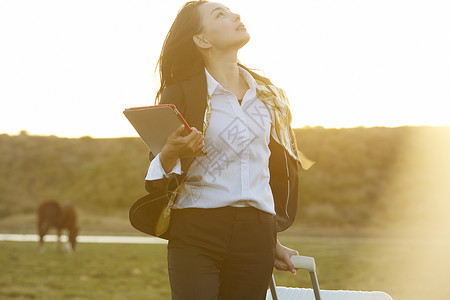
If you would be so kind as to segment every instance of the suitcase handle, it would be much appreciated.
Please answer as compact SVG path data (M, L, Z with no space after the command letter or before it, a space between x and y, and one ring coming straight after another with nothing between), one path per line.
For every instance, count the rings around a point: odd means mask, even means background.
M316 268L315 261L313 257L302 256L298 255L294 255L292 256L291 257L291 261L297 269L304 269L308 271L309 272L315 272ZM282 261L275 258L275 263L285 266L287 265Z
M320 289L317 277L316 270L316 265L313 257L302 256L298 255L294 255L290 257L291 261L297 269L303 269L309 272L310 276L315 297L316 300L321 300ZM276 295L276 287L274 277L272 273L272 279L269 285L271 290L273 300L277 300L278 299ZM284 266L288 266L284 262L277 259L275 259L275 263Z

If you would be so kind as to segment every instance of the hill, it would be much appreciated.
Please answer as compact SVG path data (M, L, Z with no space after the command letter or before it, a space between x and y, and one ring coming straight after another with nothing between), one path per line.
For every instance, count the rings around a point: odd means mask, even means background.
M428 151L421 148L427 143L425 137L433 137L448 133L449 129L444 127L405 127L392 128L380 127L365 128L327 129L320 127L307 127L295 129L299 148L316 163L309 171L300 171L300 198L296 223L314 226L361 226L382 224L398 217L397 211L417 200L409 196L420 166L411 171L411 164L416 161L411 155L418 151ZM45 198L55 198L73 203L83 211L104 216L127 212L133 201L145 194L144 179L149 164L147 148L139 138L96 139L88 137L74 139L51 136L32 136L24 132L18 136L0 135L0 219L16 214L34 213L37 202Z

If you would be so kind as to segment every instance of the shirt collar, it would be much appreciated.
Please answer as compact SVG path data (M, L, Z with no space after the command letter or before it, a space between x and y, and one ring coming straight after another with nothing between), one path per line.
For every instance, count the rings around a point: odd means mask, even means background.
M207 79L208 93L209 95L213 95L213 93L217 91L215 90L218 88L223 91L225 91L225 90L220 84L220 83L215 80L205 67L205 71ZM256 90L256 88L257 84L255 80L248 71L243 68L239 66L238 66L240 74L242 74L243 77L249 86L250 90Z

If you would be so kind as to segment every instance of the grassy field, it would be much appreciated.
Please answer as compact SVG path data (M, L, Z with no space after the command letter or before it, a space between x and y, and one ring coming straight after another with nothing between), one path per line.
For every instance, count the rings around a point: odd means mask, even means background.
M450 191L449 128L413 127L390 128L360 128L345 130L314 128L306 128L299 131L300 143L308 156L318 162L308 173L301 172L301 198L295 223L278 237L282 244L298 250L300 254L315 257L318 269L318 276L322 289L379 290L387 292L396 300L450 300L450 258ZM128 210L133 201L144 195L143 178L148 162L146 146L137 138L109 139L40 137L23 134L13 137L0 134L0 173L3 179L0 183L0 233L36 233L35 209L38 199L53 198L71 202L77 206L80 218L80 235L141 235L128 222ZM36 243L0 242L0 300L7 299L171 299L166 258L166 245L80 244L76 254L56 253L52 243L48 243L45 253L39 253ZM277 284L283 286L310 287L308 273L299 271L296 275L275 270Z
M81 244L75 253L56 253L55 243L47 243L44 253L38 253L37 243L19 242L0 242L0 299L132 299L170 299L170 288L167 270L166 253L166 245L94 244ZM395 300L435 299L449 299L450 289L446 282L449 276L438 276L437 270L449 270L442 263L438 266L438 257L446 259L442 249L448 249L448 244L440 244L439 239L434 242L408 239L373 237L304 237L292 235L279 235L280 242L288 247L296 249L303 255L314 257L318 268L318 277L322 289L379 290L389 293ZM310 287L309 276L305 271L299 271L296 275L283 271L274 270L277 286ZM419 259L426 258L426 262Z

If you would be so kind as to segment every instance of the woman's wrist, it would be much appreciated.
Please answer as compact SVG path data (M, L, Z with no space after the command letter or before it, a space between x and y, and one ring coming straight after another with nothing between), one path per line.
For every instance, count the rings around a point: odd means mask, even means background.
M161 164L163 168L166 173L170 172L172 170L176 164L178 159L178 155L176 153L168 151L163 148L162 152L161 150L160 158Z
M177 160L178 156L178 153L175 151L173 151L165 147L164 146L161 152L160 157L164 157L164 159L169 160Z

